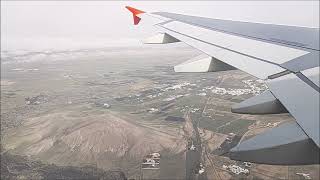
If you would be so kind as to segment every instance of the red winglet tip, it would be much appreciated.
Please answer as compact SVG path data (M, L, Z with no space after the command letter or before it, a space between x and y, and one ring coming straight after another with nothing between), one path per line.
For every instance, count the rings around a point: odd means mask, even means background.
M133 15L136 15L140 14L145 13L144 11L136 9L132 7L128 6L125 7L129 10L129 11L133 13Z
M138 25L139 21L140 23L141 18L137 16L133 15L134 23L134 25Z
M126 7L133 15L134 25L136 25L140 22L141 18L136 15L141 14L145 13L146 12L130 7L131 6L126 6Z

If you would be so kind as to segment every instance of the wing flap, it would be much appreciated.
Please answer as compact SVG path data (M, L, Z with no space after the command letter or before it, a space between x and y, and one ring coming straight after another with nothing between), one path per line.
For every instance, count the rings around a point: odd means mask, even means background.
M286 108L290 113L296 120L297 122L303 129L306 133L315 143L319 148L319 97L319 92L313 88L308 84L301 79L295 74L291 73L274 79L268 80L267 84L269 88L272 92L275 97L280 100L280 101Z

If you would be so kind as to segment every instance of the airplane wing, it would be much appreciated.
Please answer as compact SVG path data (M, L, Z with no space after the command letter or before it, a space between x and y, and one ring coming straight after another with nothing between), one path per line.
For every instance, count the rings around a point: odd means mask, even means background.
M145 43L155 43L162 44L178 42L183 42L203 52L203 55L173 67L176 72L212 72L239 69L265 81L270 90L233 106L231 111L235 113L252 114L272 114L289 112L296 121L292 123L286 123L240 143L229 152L230 159L269 164L319 164L319 158L319 81L319 28L313 28L266 24L215 19L163 12L157 12L147 13L133 8L127 7L133 14L135 26L139 23L141 18L153 18L158 21L153 25L159 29L160 33L145 40Z

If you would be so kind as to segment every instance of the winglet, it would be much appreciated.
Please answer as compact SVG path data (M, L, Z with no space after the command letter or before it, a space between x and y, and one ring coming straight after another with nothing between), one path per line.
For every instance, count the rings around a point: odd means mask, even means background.
M140 22L141 18L136 15L141 14L146 13L144 11L136 9L132 7L128 6L125 7L133 14L134 25L136 25Z

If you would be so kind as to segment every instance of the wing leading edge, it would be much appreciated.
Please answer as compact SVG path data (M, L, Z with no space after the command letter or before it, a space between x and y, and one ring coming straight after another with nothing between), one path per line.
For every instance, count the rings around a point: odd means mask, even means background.
M319 163L319 47L319 29L289 26L264 24L206 18L163 12L154 12L146 15L161 17L158 23L154 24L163 33L177 40L176 42L181 41L201 51L210 58L191 60L176 66L175 70L179 72L206 72L232 69L237 68L265 81L271 91L241 103L233 108L233 112L240 113L256 114L289 112L297 122L293 124L285 124L276 128L269 133L265 133L241 143L230 151L230 159L272 164L308 164ZM220 68L222 62L224 67L228 65L233 68Z

